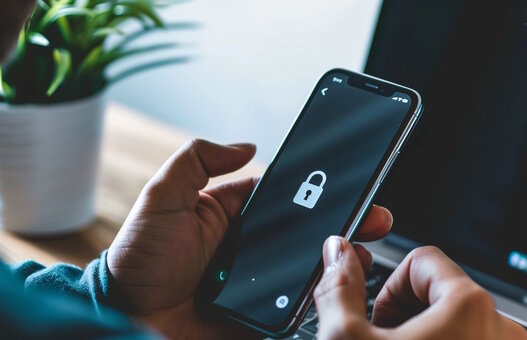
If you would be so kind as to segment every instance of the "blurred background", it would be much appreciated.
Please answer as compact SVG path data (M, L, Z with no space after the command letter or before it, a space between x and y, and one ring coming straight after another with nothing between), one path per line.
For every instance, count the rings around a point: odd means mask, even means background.
M110 243L143 186L169 156L189 139L197 137L221 143L252 142L258 146L257 158L238 173L215 179L209 185L225 180L262 174L320 76L330 69L339 67L362 72L368 54L382 1L332 0L324 2L311 0L261 1L159 0L154 9L151 2L127 2L119 5L110 0L92 2L72 1L67 2L39 2L29 25L25 27L17 48L2 69L2 85L0 93L0 147L0 245L7 247L21 241L20 246L13 246L3 256L14 261L25 259L29 253L22 248L28 243L2 229L22 234L40 235L63 234L93 226L90 232L77 234L79 241L67 251L47 257L51 253L32 243L34 257L49 263L59 259L77 263L85 263ZM82 258L77 256L80 242L86 245ZM108 103L96 94L104 91ZM98 234L96 243L89 238Z
M185 22L197 24L195 28L155 33L145 36L143 43L172 40L180 44L175 54L192 58L189 62L155 69L126 79L111 87L109 91L109 99L125 105L168 125L174 126L190 135L222 142L250 141L257 144L259 148L256 159L264 164L269 162L320 75L331 68L338 67L362 71L382 1L338 0L323 1L305 0L264 0L258 1L226 0L222 1L194 0L163 9L159 12L166 22ZM132 63L169 54L173 56L174 50L123 61L109 71L116 72Z

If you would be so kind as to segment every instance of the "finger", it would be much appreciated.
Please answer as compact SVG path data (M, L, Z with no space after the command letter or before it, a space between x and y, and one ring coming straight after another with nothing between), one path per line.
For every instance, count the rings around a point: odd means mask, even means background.
M204 191L218 201L222 207L229 220L233 219L239 215L241 210L247 201L259 179L258 177L254 177L232 182L223 183L213 188Z
M377 240L382 238L386 236L389 232L391 228L393 222L393 218L389 210L383 207L373 205L371 209L359 230L355 240L364 242Z
M487 338L514 339L518 338L520 328L514 327L495 311L496 306L493 299L488 292L471 280L464 271L438 249L433 247L423 247L412 251L389 279L378 297L374 308L373 321L375 325L387 326L391 329L376 328L377 333L382 337L391 338L443 339L472 338L476 339ZM400 311L411 310L415 301L427 309L415 316L407 315L408 320L398 327L391 320L401 318Z
M498 330L497 334L502 334L504 339L527 339L527 332L526 328L515 322L501 315L498 315L498 327L497 325Z
M361 264L362 267L365 274L368 272L371 266L372 262L372 256L370 252L360 244L355 244L354 247Z
M221 145L197 139L188 143L169 158L147 185L145 190L149 195L159 199L157 204L168 204L173 207L195 206L199 199L199 191L207 185L209 178L231 172L240 168L250 161L255 154L256 148L253 144L243 144Z
M376 325L386 327L393 327L405 321L418 313L428 306L438 301L444 294L451 284L457 284L460 279L464 279L469 283L470 279L457 265L438 249L434 247L422 247L411 252L391 275L377 297L374 307L372 321Z
M360 338L370 329L366 316L366 291L363 267L359 258L352 245L342 237L332 236L325 241L323 249L324 273L314 292L314 296L320 324L319 338L339 338L343 337Z

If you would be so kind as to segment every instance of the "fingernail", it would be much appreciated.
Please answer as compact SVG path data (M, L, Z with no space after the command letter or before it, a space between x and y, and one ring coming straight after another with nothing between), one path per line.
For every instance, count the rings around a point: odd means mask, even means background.
M336 236L333 236L329 238L327 246L327 256L328 254L327 265L328 269L333 268L336 266L342 256L342 243L340 238Z
M387 218L390 228L392 227L393 223L393 216L389 210L387 208L383 207L382 208L386 214Z
M385 213L385 217L391 229L393 222L393 216L390 211L390 210L382 206L381 206L374 204L373 205L374 207L379 208Z
M256 145L252 143L232 143L234 144L230 144L227 146L238 148L256 148Z

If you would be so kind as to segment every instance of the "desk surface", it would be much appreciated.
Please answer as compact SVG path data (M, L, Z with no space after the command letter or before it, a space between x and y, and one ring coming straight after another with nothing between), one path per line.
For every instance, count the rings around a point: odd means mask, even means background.
M107 108L105 120L97 198L97 218L84 229L74 234L42 238L26 238L0 229L0 255L6 262L17 262L31 258L46 265L60 261L84 266L110 245L144 185L170 155L191 138L188 134L163 125L147 117L115 103L110 103ZM213 185L226 180L259 175L265 170L263 166L253 161L244 168L235 173L213 179L209 185Z

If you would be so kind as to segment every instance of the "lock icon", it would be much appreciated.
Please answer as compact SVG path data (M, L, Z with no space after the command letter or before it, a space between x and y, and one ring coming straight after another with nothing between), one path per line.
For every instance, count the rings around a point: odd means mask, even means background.
M293 200L294 203L305 207L311 209L315 206L321 195L323 191L323 187L326 181L326 174L322 171L317 170L313 172L308 176L306 181L302 183L300 187ZM314 176L319 176L323 178L319 185L311 183Z

